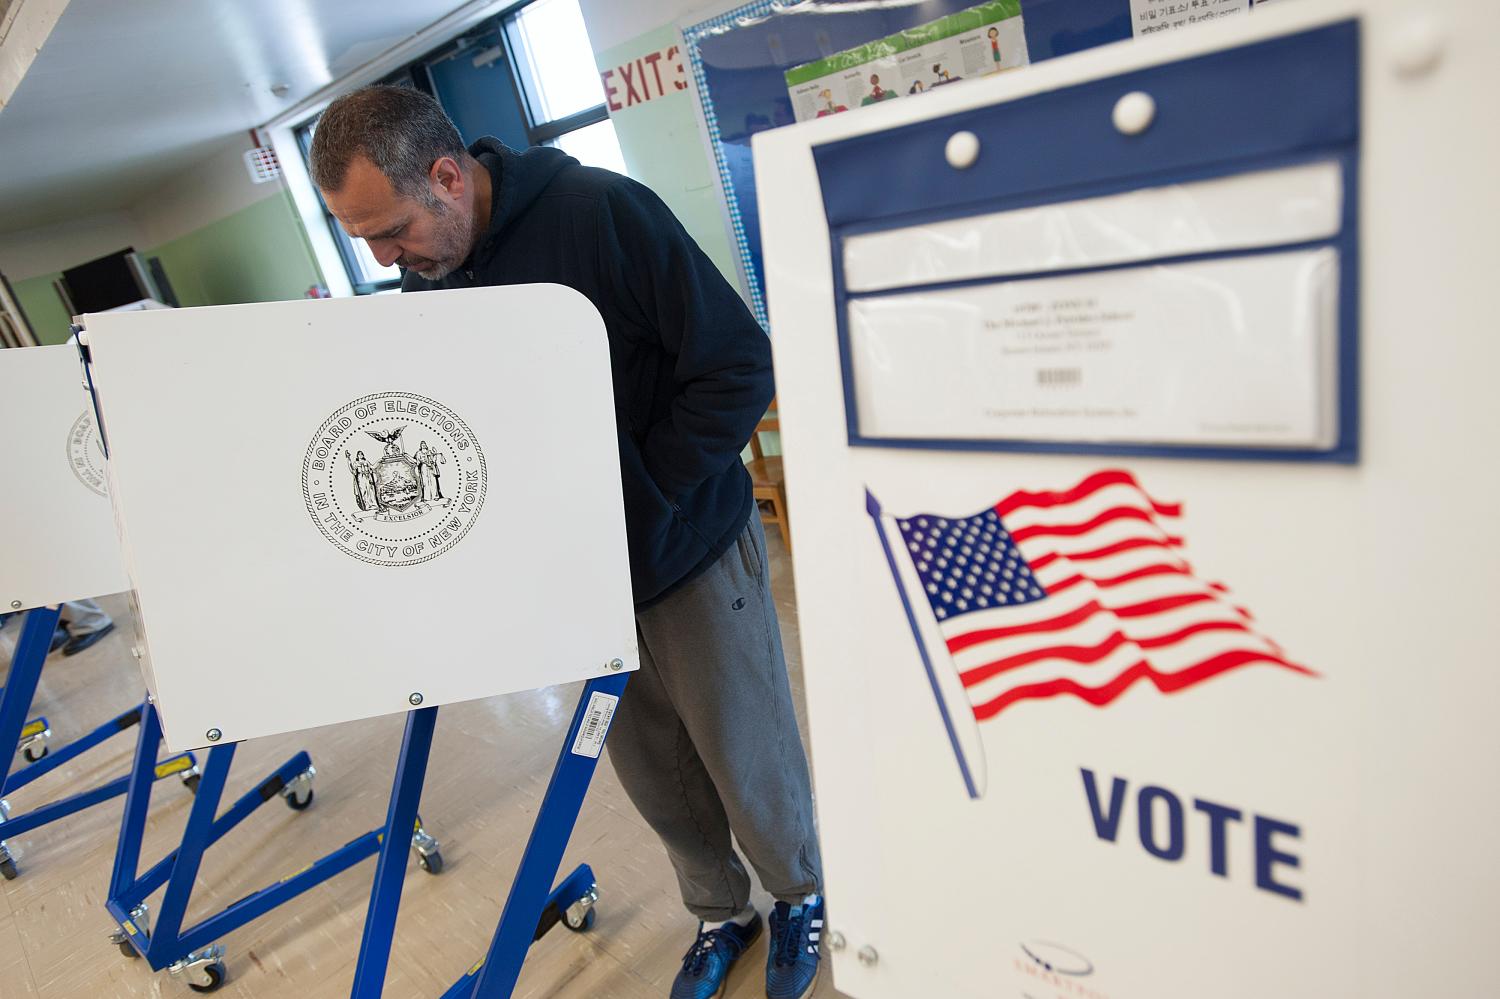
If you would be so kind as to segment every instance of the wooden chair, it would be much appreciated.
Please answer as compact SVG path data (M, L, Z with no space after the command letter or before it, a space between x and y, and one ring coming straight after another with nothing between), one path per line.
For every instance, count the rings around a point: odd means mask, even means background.
M791 542L782 458L778 456L766 456L761 448L760 433L779 430L779 418L774 397L769 412L760 420L749 442L752 458L747 463L753 486L753 495L764 523L777 525L786 548L790 552Z

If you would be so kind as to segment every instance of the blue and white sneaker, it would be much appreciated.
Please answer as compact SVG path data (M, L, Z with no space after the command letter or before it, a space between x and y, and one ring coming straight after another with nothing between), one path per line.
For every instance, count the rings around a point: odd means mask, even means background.
M766 991L767 999L804 999L812 994L818 976L825 905L821 896L808 896L801 905L793 906L778 900L770 916L770 946L767 964Z
M730 969L735 962L757 939L762 929L762 920L757 912L749 923L743 926L731 921L716 929L704 930L701 922L697 940L684 957L682 967L675 979L670 994L670 999L710 999L723 994Z

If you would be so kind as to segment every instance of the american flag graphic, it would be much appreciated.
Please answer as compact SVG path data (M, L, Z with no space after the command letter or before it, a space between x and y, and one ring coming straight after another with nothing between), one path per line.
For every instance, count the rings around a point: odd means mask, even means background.
M1201 580L1186 561L1180 527L1181 505L1153 500L1129 472L1106 469L1063 491L1017 491L976 515L956 519L927 513L891 518L871 495L868 502L970 793L977 798L983 789L983 756L976 723L991 720L1019 702L1069 696L1103 708L1143 679L1168 695L1240 667L1262 664L1313 676L1259 630L1248 610L1236 604L1223 584Z

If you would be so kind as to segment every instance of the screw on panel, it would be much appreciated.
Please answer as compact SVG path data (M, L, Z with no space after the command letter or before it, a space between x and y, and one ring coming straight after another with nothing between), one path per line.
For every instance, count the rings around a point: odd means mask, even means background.
M12 609L19 609L22 605L21 600L17 599L11 602Z
M831 931L828 937L828 944L833 951L843 951L847 945L846 939L842 933L838 931Z
M861 963L868 967L872 967L878 963L878 954L873 947L867 945L860 948L858 953L858 957Z
M624 668L624 662L618 658L614 658L608 664L608 668L613 671L618 671Z
M222 737L222 732L217 728L211 728L206 732L206 737L209 742L218 742Z
M413 692L408 698L410 705L417 706L422 704L424 699L422 694L419 692Z

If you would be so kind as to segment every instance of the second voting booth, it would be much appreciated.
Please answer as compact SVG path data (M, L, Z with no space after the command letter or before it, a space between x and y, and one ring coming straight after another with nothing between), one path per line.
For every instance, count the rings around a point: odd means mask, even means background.
M831 898L828 945L839 990L862 999L914 996L1151 999L1489 994L1497 980L1488 960L1500 874L1487 834L1500 819L1491 779L1497 682L1489 637L1500 552L1492 507L1499 348L1491 331L1496 135L1474 102L1500 84L1492 52L1500 21L1492 4L1305 1L1208 26L1092 50L969 85L759 136L756 164L790 503L818 809Z
M6 446L4 487L0 489L0 611L18 620L7 624L7 634L17 635L0 696L0 876L10 880L22 875L21 852L45 845L44 827L75 813L126 793L130 779L124 775L35 804L32 790L23 796L32 806L22 809L14 796L117 736L133 732L144 716L145 704L135 704L85 733L58 733L60 745L52 745L53 731L46 715L31 716L63 602L89 599L127 589L127 578L116 540L107 492L103 451L73 346L55 345L0 350L0 422L15 429ZM181 753L159 760L153 755L147 761L147 780L176 776L191 788L198 775L193 754ZM47 863L65 863L67 858L52 856ZM20 761L10 757L19 748Z
M87 316L80 335L90 387L98 404L110 489L141 629L137 648L156 707L147 720L171 747L210 747L202 779L157 925L149 932L131 919L131 905L168 878L161 864L137 878L135 843L117 860L110 905L129 946L152 958L155 937L167 932L203 971L217 964L216 937L373 853L379 857L352 995L380 995L410 838L439 705L546 685L587 680L491 949L447 993L454 998L508 996L529 943L559 921L584 929L596 893L586 865L554 887L552 880L629 671L638 663L621 502L607 346L600 317L583 296L558 286L540 285L401 296ZM228 819L254 807L253 793L216 819L215 808L238 740L400 711L409 713L385 826L194 928L180 927L196 867ZM145 807L147 787L131 787L126 820Z

